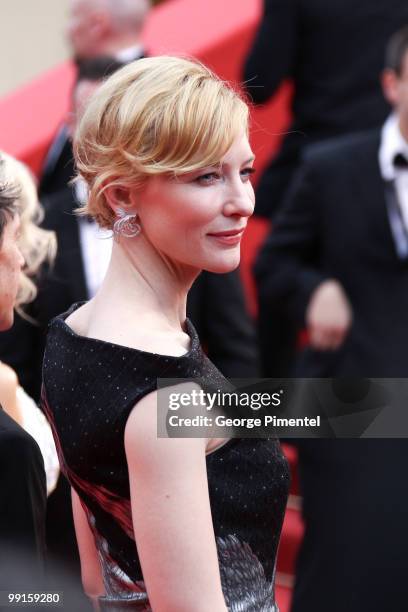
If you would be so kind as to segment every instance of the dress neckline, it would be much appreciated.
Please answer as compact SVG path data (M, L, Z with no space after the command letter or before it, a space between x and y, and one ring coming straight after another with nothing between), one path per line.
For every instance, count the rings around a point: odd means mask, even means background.
M76 310L87 302L85 301L74 303L69 309L69 310L59 315L54 320L59 323L62 330L68 334L73 338L77 340L86 341L90 343L98 343L116 349L135 352L145 355L152 355L158 358L163 358L167 360L174 360L187 359L197 354L201 347L197 332L194 327L190 319L186 318L186 331L190 338L190 347L187 352L179 356L151 352L136 348L108 341L82 335L76 332L66 323L66 319Z

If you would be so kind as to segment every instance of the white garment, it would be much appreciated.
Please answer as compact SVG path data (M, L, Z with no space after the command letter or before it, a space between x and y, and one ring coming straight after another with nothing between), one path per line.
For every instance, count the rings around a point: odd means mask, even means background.
M396 155L401 154L408 160L408 143L404 138L400 130L397 114L391 114L386 121L383 126L381 134L381 142L379 152L379 160L380 170L382 177L385 181L394 181L397 197L401 212L402 219L405 227L408 231L408 169L399 168L394 165L394 160Z
M106 274L110 259L112 250L112 232L108 230L100 228L96 222L83 217L78 217L79 238L84 270L86 284L89 299L95 296ZM86 201L87 195L87 190L85 182L78 178L75 184L75 198L82 204Z
M112 248L112 232L99 227L96 222L82 218L78 218L80 243L84 267L85 278L89 299L95 296L106 274L110 259Z
M115 59L125 63L133 61L139 59L143 56L144 52L142 45L135 45L121 50L115 54Z
M31 397L29 397L20 385L17 389L17 402L18 408L22 417L22 426L24 430L32 436L37 443L43 456L47 487L47 497L56 488L60 470L59 462L53 436L50 425L42 412Z

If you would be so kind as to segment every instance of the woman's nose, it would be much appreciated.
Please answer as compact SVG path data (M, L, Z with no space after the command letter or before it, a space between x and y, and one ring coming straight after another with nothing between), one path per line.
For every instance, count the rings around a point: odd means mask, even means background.
M246 184L241 184L240 188L234 188L224 206L224 214L228 216L233 215L238 215L244 217L249 217L254 213L255 198L253 189Z

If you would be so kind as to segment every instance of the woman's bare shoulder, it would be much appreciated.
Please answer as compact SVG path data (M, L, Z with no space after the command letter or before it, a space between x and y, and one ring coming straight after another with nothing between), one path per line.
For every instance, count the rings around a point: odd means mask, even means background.
M4 363L0 361L0 389L5 390L12 391L16 391L18 384L18 378L16 373L11 367Z
M189 351L190 339L188 334L181 330L175 330L167 328L159 320L152 318L149 314L137 313L130 318L125 316L114 316L103 309L95 307L89 302L71 313L65 322L76 334L146 352L178 357Z
M125 448L128 457L138 460L144 457L153 459L153 452L156 459L160 457L164 460L169 459L185 458L186 454L191 455L192 453L204 457L208 443L208 438L170 438L159 432L166 432L166 420L167 411L164 406L159 406L159 391L153 391L138 401L132 410L128 418L125 429ZM182 383L173 387L177 392L191 392L192 386L199 388L195 383ZM166 392L171 391L172 387L166 388Z
M80 335L87 336L87 332L89 328L91 316L91 312L90 307L88 302L73 311L65 320L65 322L76 334Z
M0 405L15 421L21 425L23 424L23 420L21 411L18 405L17 393L19 385L17 374L15 372L12 368L5 364L0 362Z

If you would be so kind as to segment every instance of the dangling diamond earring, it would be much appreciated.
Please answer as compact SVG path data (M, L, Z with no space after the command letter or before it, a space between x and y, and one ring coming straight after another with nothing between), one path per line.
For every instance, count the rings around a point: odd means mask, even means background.
M124 209L118 208L117 211L117 215L119 218L114 222L113 227L114 238L118 242L121 236L128 238L136 237L141 231L141 225L137 222L138 218L138 214L127 214Z

